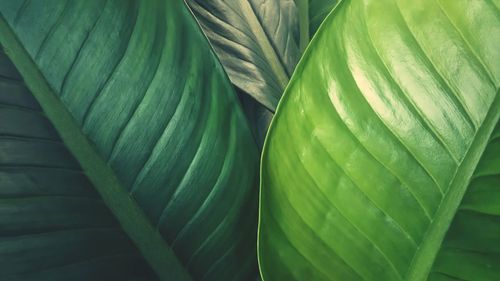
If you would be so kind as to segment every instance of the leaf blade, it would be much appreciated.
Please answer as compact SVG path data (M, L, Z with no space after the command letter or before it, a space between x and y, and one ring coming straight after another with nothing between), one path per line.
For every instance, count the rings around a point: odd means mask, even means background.
M158 1L139 2L133 1L87 1L49 4L32 2L21 10L10 9L11 2L2 3L1 10L4 18L3 33L2 39L27 82L68 145L122 225L149 258L155 269L164 280L188 280L190 274L198 278L216 279L223 275L252 274L255 264L251 246L252 227L255 223L253 188L256 178L257 153L238 103L220 65L211 52L201 32L182 3ZM183 245L189 240L202 248L176 247L172 242ZM40 4L51 17L34 17L40 9ZM67 40L67 35L71 38L62 50L59 44ZM246 264L242 272L238 272L238 263ZM199 215L204 219L191 221L191 216ZM245 146L245 151L227 148ZM184 224L192 225L185 231L181 231ZM238 227L251 230L242 233ZM233 212L225 212L229 207ZM189 275L186 268L189 262ZM248 206L248 212L243 211Z
M461 203L458 211L447 233L440 251L433 266L429 280L444 274L466 280L474 279L481 280L490 280L498 276L499 263L498 234L500 230L500 225L498 205L499 200L498 187L500 182L499 171L500 165L497 151L499 146L496 136L500 129L498 125L495 130L474 174L473 178ZM482 173L488 169L490 173Z
M295 273L294 280L301 280L313 272L321 275L318 280L422 280L427 274L437 251L477 162L499 117L498 85L488 76L489 72L499 75L493 68L483 71L468 48L466 41L455 33L443 33L439 31L452 27L435 1L420 1L417 8L407 1L342 1L329 16L304 55L281 103L265 144L262 170L259 242L259 260L263 277L277 278L287 268ZM311 265L302 267L298 259L278 258L273 245L285 241L296 247L295 254L310 260ZM445 43L454 50L439 58L431 49L430 37L424 38L426 29L433 24L440 38L435 44ZM476 20L498 33L498 21L494 16ZM445 66L455 66L455 61L465 62L468 67L463 73L445 71ZM472 7L482 10L485 15L494 15L496 11L486 8L483 3L469 3ZM482 48L481 55L496 59L499 54L490 48ZM475 109L471 118L465 109L473 108L477 99L485 103L481 110ZM464 81L465 76L476 86L472 94ZM278 235L276 230L270 231L272 223L286 230ZM486 46L494 45L495 39L482 37ZM433 21L416 21L424 16L433 15ZM475 31L482 35L493 31L479 28ZM337 262L337 267L328 266L324 260ZM278 272L271 273L270 265L279 268ZM482 127L477 129L474 119L479 120ZM429 239L427 228L433 233ZM310 248L325 250L313 252ZM441 204L443 196L447 204ZM464 24L463 29L472 28Z
M309 28L309 32L311 35L315 34L320 25L333 8L337 5L339 1L335 0L309 0L309 22L310 20Z
M140 278L155 279L154 274L107 208L84 174L76 161L65 147L55 129L50 123L34 98L22 81L15 68L0 50L1 63L0 72L0 135L0 205L2 211L0 218L0 253L2 277L12 280L86 280L90 279L101 280L108 278L128 280L135 280ZM105 259L106 267L100 266Z
M296 19L298 14L296 4L290 1L234 1L230 2L218 1L204 1L188 0L187 2L197 18L224 66L233 84L250 95L273 112L300 56L299 23Z

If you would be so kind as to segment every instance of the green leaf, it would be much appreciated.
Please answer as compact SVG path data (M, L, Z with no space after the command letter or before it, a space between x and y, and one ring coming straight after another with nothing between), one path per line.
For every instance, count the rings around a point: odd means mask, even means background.
M186 0L200 24L225 68L233 84L250 95L274 113L277 104L293 70L301 55L299 32L299 22L297 8L293 1L238 0L234 1L212 0L207 1L195 0ZM306 42L310 39L305 37Z
M195 0L186 0L214 48L226 70L233 84L247 93L273 112L303 51L308 43L310 38L325 16L333 7L337 0L323 0L319 1L307 0L286 1L282 0L265 1L261 0L241 0L233 1L211 0L207 1ZM312 25L309 33L310 21Z
M24 84L15 68L5 54L0 49L0 221L0 269L2 280L35 280L60 281L73 280L77 281L100 280L155 280L154 274L105 205L61 140L36 101Z
M272 113L247 94L237 88L237 92L242 105L243 110L246 116L251 130L255 141L260 151L262 151L263 146L266 135L270 124L273 117L273 113Z
M259 242L259 260L264 280L426 280L447 231L500 115L500 51L500 13L497 5L488 1L404 0L359 0L341 2L327 18L306 51L279 106L265 144L262 170Z
M434 281L445 280L482 280L487 281L497 279L500 274L500 122L494 132L473 176L470 184L452 223L446 235L428 280Z
M340 0L309 0L309 32L311 35L315 34L320 25L325 18Z
M233 84L242 91L249 94L263 106L253 105L247 98L242 99L249 122L255 131L264 132L263 137L256 138L257 144L262 145L264 137L277 104L302 53L309 42L310 36L337 1L333 0L298 0L294 1L282 0L265 1L261 0L237 0L233 1L213 0L186 0L218 55ZM256 120L255 116L264 116ZM311 33L309 32L310 26L311 21Z
M162 280L242 280L255 273L254 232L256 221L256 191L258 154L235 93L197 24L181 1L125 1L121 0L57 1L0 1L0 41L67 146L124 229Z

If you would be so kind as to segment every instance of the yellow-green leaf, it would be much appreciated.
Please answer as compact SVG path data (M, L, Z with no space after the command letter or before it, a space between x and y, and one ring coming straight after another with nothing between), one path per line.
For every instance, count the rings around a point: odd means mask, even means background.
M384 280L426 280L454 216L500 115L500 12L497 1L453 0L347 0L341 2L327 18L306 51L280 103L265 144L262 167L259 243L259 260L264 280Z

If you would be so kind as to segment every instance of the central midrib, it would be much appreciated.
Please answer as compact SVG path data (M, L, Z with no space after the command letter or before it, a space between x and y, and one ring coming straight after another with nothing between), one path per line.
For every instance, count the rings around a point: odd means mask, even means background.
M470 180L482 154L487 146L490 136L494 129L500 118L500 99L499 90L497 90L495 98L485 119L477 131L471 144L465 156L455 172L453 179L437 211L435 216L415 253L405 276L405 280L412 281L419 281L426 280L441 246L443 240L463 197L467 189Z
M40 104L49 119L57 130L65 144L78 161L81 166L106 204L118 220L123 229L135 244L161 280L169 280L190 281L193 279L173 251L150 221L142 210L123 187L111 168L109 167L83 133L75 120L49 85L33 60L5 20L4 16L0 14L0 37L1 43L18 70L22 75L27 86Z

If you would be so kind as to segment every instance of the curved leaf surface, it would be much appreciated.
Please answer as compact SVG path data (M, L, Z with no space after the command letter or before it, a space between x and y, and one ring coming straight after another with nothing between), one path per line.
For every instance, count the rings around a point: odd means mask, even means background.
M247 119L255 141L260 151L262 151L263 146L266 135L270 124L273 117L273 113L264 107L251 97L247 94L238 89L237 90L238 96L241 102L243 110Z
M277 104L293 70L301 55L298 10L294 1L239 0L235 1L212 0L208 1L194 0L186 0L214 48L233 84L249 94L266 107L274 112Z
M259 260L264 280L426 280L447 231L500 115L500 51L500 12L490 1L400 0L341 1L325 21L308 48L295 73L280 104L265 145L262 171L259 243Z
M197 24L181 1L153 1L92 0L84 1L1 1L0 39L28 85L67 145L128 234L163 280L243 280L255 272L254 231L256 220L256 190L258 154L235 94Z
M243 96L240 96L251 127L257 132L256 141L261 146L277 104L302 53L308 43L310 38L324 18L337 2L336 0L295 0L274 0L270 1L254 0L240 0L232 1L212 0L208 1L196 0L186 0L218 55L233 84L243 92L248 94L262 105L255 104Z
M471 182L445 238L437 257L429 278L430 281L469 280L496 280L500 274L500 122L494 131L487 147L474 174Z
M309 32L311 35L315 34L320 25L326 17L339 1L340 0L309 0Z
M36 101L24 84L16 70L4 53L0 49L0 224L0 271L2 280L17 281L17 280L60 281L70 280L83 281L94 280L99 281L110 280L143 281L156 279L152 271L120 226L83 173L77 162L66 148Z

